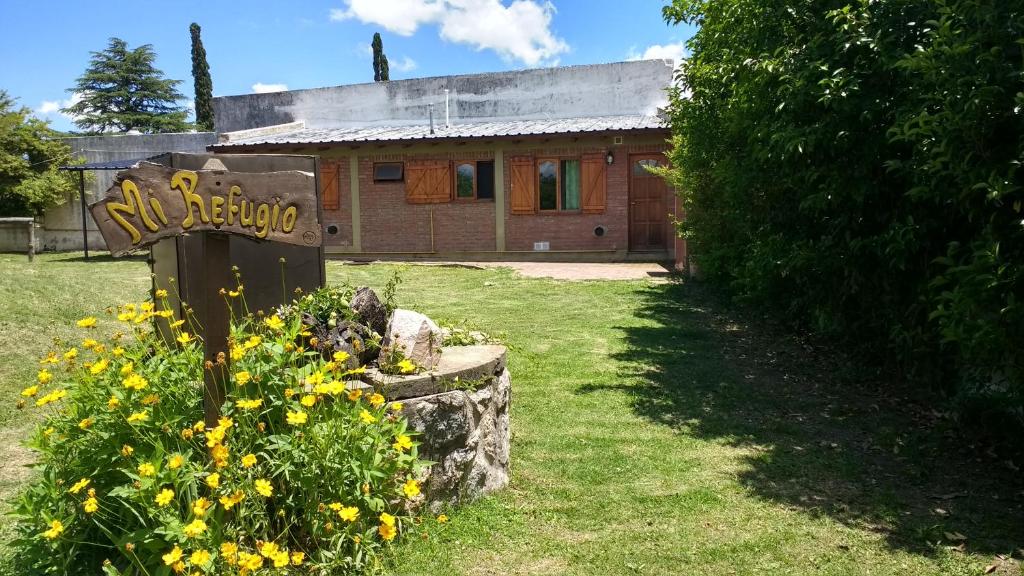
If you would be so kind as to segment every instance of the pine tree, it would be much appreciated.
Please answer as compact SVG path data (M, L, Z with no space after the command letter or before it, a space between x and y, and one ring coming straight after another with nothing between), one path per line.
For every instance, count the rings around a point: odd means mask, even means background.
M212 81L204 47L200 36L202 28L196 23L192 23L189 28L191 36L192 50L192 74L194 81L196 123L197 128L208 131L213 130L214 122L212 106Z
M375 33L371 44L373 52L373 58L374 82L389 81L389 71L387 59L383 52L383 47L381 38L379 33Z
M94 52L85 73L77 79L75 87L67 90L80 96L81 100L61 111L76 116L75 124L85 130L106 132L110 131L125 132L132 130L148 133L185 131L192 126L186 121L187 111L176 103L185 98L176 88L182 81L163 78L163 72L153 66L156 56L151 45L142 45L132 51L122 39L111 38L108 47L100 52Z

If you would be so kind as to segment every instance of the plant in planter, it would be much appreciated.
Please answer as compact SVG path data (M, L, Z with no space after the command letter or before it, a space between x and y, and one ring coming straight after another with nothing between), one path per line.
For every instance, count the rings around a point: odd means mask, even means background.
M48 413L30 442L39 453L39 480L25 490L13 507L17 536L12 543L19 573L38 574L243 574L281 573L360 574L379 565L381 553L408 528L422 498L416 476L422 463L399 404L345 385L363 371L343 349L325 356L303 344L316 338L303 317L331 310L294 306L271 316L245 315L232 320L229 348L223 361L204 363L199 341L183 319L176 319L167 307L166 292L158 291L158 303L127 304L112 312L124 326L123 331L100 337L93 317L79 322L89 337L74 347L64 346L43 358L36 382L21 392L25 404ZM229 385L220 420L209 426L202 421L203 370L221 371ZM174 336L168 341L153 333L153 320ZM340 302L344 294L330 293L312 298ZM225 296L244 298L239 288Z

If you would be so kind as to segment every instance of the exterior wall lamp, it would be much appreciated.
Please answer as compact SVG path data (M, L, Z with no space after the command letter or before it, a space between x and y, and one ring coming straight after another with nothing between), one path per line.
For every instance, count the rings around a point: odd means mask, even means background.
M612 165L614 162L614 157L613 153L610 149L606 154L606 158L605 158L607 166L608 165Z

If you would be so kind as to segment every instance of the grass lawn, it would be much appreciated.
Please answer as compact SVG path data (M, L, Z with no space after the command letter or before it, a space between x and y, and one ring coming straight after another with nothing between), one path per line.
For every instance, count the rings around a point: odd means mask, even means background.
M450 513L451 521L397 548L391 574L651 574L980 574L992 564L996 574L1021 574L1016 560L996 558L1024 547L1024 499L1019 471L948 433L948 420L912 397L866 379L858 382L855 371L776 333L740 323L699 289L681 284L640 281L570 282L522 278L508 270L402 266L398 300L402 306L499 335L507 342L513 382L513 482L505 491ZM29 265L23 255L0 255L0 399L0 495L8 497L31 476L20 466L32 457L17 445L33 418L12 408L19 390L35 375L36 361L54 337L75 338L74 320L119 302L144 298L149 280L145 261L100 259L86 264L77 254L45 255ZM327 264L329 280L381 288L397 266Z

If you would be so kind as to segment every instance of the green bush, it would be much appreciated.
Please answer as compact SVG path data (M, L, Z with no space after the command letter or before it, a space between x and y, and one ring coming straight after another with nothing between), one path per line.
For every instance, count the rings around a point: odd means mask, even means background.
M399 416L401 405L345 384L365 368L349 369L344 352L331 359L300 344L309 337L300 314L238 317L233 322L226 360L204 365L201 343L167 309L166 293L159 291L160 303L128 304L111 313L124 323L126 334L89 338L74 347L65 346L44 358L37 382L21 393L26 404L49 412L31 442L39 454L39 477L14 504L17 538L11 543L18 574L206 574L345 574L362 573L379 567L381 552L412 525L413 516L422 499L416 474L421 462L406 421ZM221 372L228 382L227 399L215 426L203 423L203 370ZM154 321L174 335L169 343L153 332ZM91 334L96 331L96 318L85 318L78 324ZM241 298L241 289L224 296Z
M754 0L676 0L663 11L667 21L697 23L701 27L689 44L691 56L682 66L670 109L674 138L672 179L681 191L688 219L680 226L704 275L739 298L857 348L909 375L948 393L974 422L996 423L989 432L1006 433L1024 421L1024 218L1020 168L1024 149L1024 3L959 0L821 1L800 4Z

